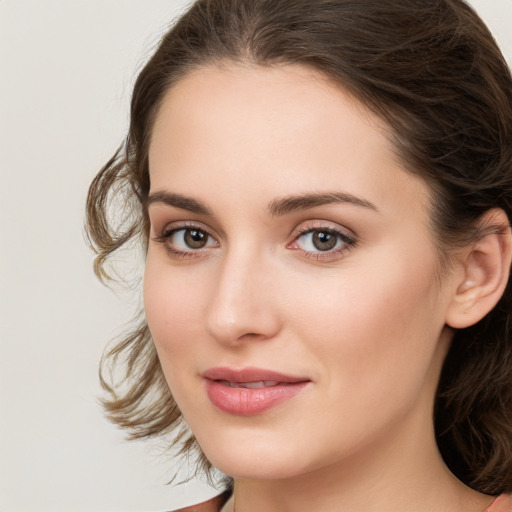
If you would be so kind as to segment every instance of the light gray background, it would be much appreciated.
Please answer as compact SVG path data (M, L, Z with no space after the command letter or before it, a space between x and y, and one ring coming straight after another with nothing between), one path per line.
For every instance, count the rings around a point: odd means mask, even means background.
M171 462L146 443L126 443L121 433L103 419L98 403L97 364L105 344L131 316L136 300L126 293L114 294L97 283L91 271L92 256L83 240L83 209L88 183L125 136L129 98L133 77L172 18L187 3L181 0L0 0L0 512L164 511L216 495L216 491L197 481L178 487L166 486ZM472 4L491 27L508 60L512 62L512 0L472 0Z

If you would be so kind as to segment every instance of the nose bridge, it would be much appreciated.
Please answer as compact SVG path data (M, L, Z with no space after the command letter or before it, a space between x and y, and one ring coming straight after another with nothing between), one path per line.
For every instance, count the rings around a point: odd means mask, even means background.
M225 257L220 264L216 286L211 298L206 319L207 329L214 338L223 343L238 343L242 338L265 339L274 335L279 329L278 313L275 307L272 290L270 283L270 274L271 270L261 254L247 246L240 246L227 251Z

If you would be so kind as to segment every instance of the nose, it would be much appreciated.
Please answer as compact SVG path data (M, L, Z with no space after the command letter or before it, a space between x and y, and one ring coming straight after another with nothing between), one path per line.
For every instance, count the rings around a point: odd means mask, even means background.
M276 303L275 284L268 264L256 257L248 257L242 254L230 256L223 261L216 280L206 316L206 328L210 335L220 343L232 346L236 346L246 340L265 340L274 337L279 331L281 327L280 318Z

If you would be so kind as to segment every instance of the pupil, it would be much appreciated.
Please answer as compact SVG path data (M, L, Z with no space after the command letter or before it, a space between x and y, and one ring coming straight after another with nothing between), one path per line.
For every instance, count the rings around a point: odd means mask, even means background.
M207 235L203 232L199 230L193 229L188 229L185 233L185 241L188 246L192 248L201 248L205 246L207 241Z
M326 251L331 250L335 247L337 242L337 238L335 234L329 232L323 231L318 232L314 232L313 237L313 244L315 248L321 251Z

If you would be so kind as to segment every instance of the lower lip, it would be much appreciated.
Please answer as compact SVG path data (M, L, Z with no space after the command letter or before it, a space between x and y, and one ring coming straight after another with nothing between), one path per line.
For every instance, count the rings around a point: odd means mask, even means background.
M244 388L230 387L217 381L207 379L206 382L207 393L210 400L217 408L229 414L241 416L250 416L259 414L279 405L297 395L309 382L303 382L279 384L275 386L260 388Z

